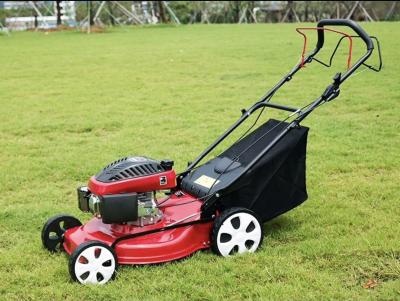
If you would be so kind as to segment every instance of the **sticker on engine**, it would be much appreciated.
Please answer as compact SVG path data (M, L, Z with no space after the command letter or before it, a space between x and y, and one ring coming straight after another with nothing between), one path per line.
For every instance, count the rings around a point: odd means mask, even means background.
M193 182L195 183L202 186L210 189L212 186L218 184L220 181L208 176L204 175L202 175L197 179Z
M160 176L159 181L160 179L160 185L166 185L167 183L167 177L165 176Z

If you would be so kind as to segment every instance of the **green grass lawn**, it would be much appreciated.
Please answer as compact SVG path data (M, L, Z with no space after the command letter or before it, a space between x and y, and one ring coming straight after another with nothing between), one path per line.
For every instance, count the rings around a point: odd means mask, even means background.
M400 300L400 294L400 118L400 23L362 24L370 34L378 36L382 45L385 66L381 73L362 72L343 84L340 98L314 111L302 124L310 127L307 164L308 201L296 209L265 224L266 234L262 248L255 254L225 259L204 250L183 261L155 266L121 268L115 281L101 287L83 286L70 281L65 254L48 254L41 246L40 231L47 218L58 213L70 213L85 221L91 217L78 211L75 188L86 183L88 177L113 160L129 154L174 159L178 172L241 115L240 109L247 108L279 80L298 61L303 39L294 32L295 24L224 25L138 28L120 28L105 33L88 35L76 32L42 33L15 33L0 38L0 300L232 300L255 299L290 300ZM309 102L321 94L337 70L345 70L346 43L333 68L327 69L315 63L304 68L272 101L297 106ZM371 279L378 283L374 288L367 289L362 286ZM272 112L264 115L263 119L278 116ZM326 59L329 50L320 54Z

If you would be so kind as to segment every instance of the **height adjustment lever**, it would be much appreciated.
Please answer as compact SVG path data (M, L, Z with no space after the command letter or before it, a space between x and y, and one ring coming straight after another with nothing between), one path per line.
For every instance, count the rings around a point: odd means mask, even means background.
M326 101L330 101L334 99L339 96L340 92L339 88L341 81L341 73L337 73L334 77L333 80L334 82L328 86L322 95L321 98Z
M340 72L336 74L333 78L334 82L333 84L334 84L338 89L341 82L341 74Z

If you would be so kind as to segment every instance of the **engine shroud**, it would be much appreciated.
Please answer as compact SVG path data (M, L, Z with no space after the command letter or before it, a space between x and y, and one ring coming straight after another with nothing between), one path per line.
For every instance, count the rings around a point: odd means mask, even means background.
M172 168L174 162L167 160L159 161L144 157L126 157L115 161L105 167L95 176L91 177L88 184L89 190L97 195L103 195L135 192L139 193L160 190L170 189L176 187L176 176L175 172Z
M96 175L96 179L99 181L108 183L122 180L135 178L152 175L158 173L163 172L167 170L161 163L162 162L158 161L145 157L126 157L115 161L111 163L105 167Z

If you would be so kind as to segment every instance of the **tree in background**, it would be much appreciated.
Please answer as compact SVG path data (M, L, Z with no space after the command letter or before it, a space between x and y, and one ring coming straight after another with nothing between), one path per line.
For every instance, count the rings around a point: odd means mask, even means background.
M61 15L62 17L62 12L61 1L55 1L56 5L56 10L57 22L57 26L60 26L62 24Z
M107 26L156 23L158 18L158 23L177 23L165 5L167 4L182 24L205 23L235 23L294 22L298 21L305 22L315 22L323 18L346 18L350 14L352 19L359 21L367 19L365 12L361 7L353 9L358 1L165 1L106 1L104 8L99 13L97 18L98 22L94 19L102 1L75 1L76 20L78 24L90 16L89 21L91 25L98 24ZM373 20L400 20L400 4L395 1L360 1L362 6ZM25 5L20 5L16 8L8 9L0 8L0 21L4 26L6 17L29 16L34 16L36 12L29 5L30 1L25 1ZM62 10L61 1L33 1L43 16L51 13L57 17L57 25L61 25ZM133 22L130 14L136 14L142 22ZM151 14L151 18L144 18L144 11ZM289 12L288 8L293 8ZM288 11L286 18L284 17Z

